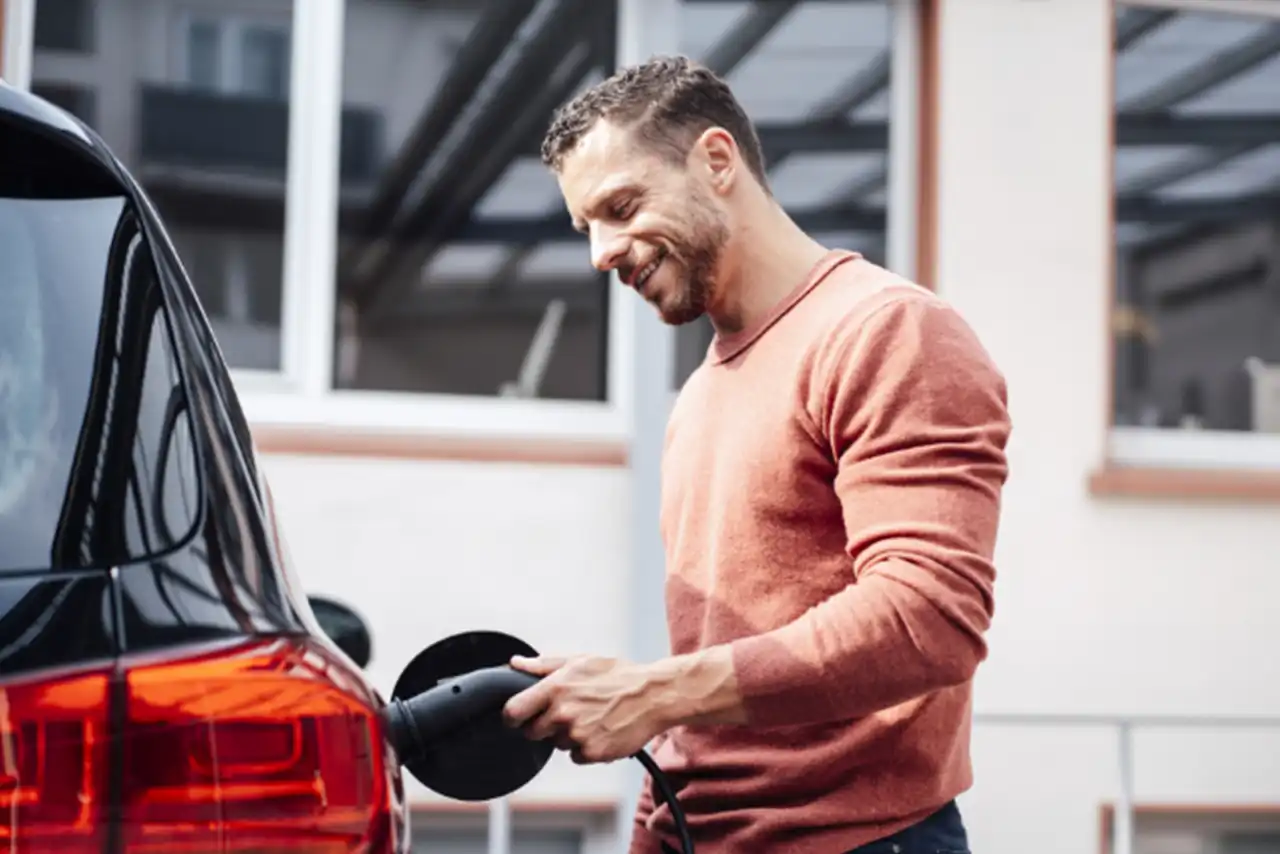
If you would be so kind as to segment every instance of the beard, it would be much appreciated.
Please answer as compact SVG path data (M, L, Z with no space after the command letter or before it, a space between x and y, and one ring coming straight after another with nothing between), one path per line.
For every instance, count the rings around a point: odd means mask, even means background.
M715 276L723 250L729 239L729 231L722 215L705 195L695 191L690 194L690 208L681 239L671 241L668 260L675 262L670 274L678 278L673 290L655 296L653 301L663 322L673 326L684 325L697 320L704 315L715 288Z

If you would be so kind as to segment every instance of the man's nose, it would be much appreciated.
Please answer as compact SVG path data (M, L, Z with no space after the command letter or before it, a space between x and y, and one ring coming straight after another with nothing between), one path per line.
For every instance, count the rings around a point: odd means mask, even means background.
M600 272L608 272L616 268L626 256L629 250L628 240L617 230L605 228L592 229L591 248L592 265Z

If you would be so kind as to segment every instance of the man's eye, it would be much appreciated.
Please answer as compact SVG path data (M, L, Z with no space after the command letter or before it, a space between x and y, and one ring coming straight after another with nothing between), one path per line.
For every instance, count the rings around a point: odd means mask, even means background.
M625 202L615 207L613 214L616 219L621 220L628 220L634 215L637 205L633 202Z

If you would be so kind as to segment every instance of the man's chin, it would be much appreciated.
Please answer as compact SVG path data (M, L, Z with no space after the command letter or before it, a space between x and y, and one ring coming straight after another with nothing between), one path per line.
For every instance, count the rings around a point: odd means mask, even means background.
M664 324L671 326L682 326L696 321L703 315L703 311L691 306L683 306L669 307L657 306L659 317Z
M696 321L706 312L697 300L684 299L669 293L657 292L645 296L646 301L656 310L661 321L665 324L673 326L680 326Z

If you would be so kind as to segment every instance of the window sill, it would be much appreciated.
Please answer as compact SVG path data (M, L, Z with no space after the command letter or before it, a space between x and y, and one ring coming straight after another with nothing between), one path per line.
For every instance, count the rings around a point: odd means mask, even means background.
M1280 434L1117 427L1109 432L1106 462L1089 477L1089 490L1094 496L1280 503Z
M1280 471L1247 471L1222 469L1154 467L1108 464L1089 475L1089 492L1096 497L1208 500L1231 501L1250 503L1280 503Z
M237 390L259 454L326 456L619 467L627 465L629 426L624 410L615 403L347 390L310 394L259 377Z
M626 466L627 450L622 441L578 439L551 439L510 436L469 437L465 436L362 428L342 428L254 423L251 428L258 454L270 455L335 456L428 461L448 461L615 467Z

